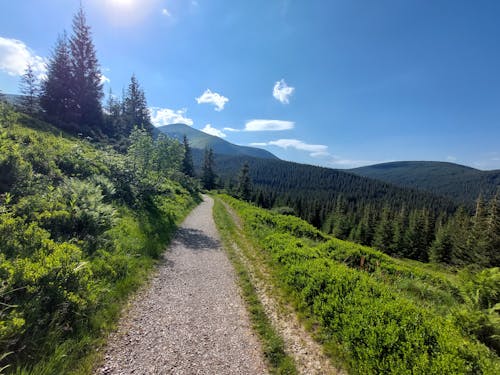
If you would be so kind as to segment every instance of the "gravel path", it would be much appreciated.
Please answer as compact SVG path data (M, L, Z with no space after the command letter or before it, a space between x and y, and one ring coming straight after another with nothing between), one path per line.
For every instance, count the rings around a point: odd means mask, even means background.
M124 317L120 321L118 330L110 336L108 345L105 351L104 364L97 370L97 374L253 374L267 374L258 339L252 331L250 322L237 286L233 269L220 245L217 231L212 216L213 199L204 196L204 201L184 221L156 274L148 286L138 293Z

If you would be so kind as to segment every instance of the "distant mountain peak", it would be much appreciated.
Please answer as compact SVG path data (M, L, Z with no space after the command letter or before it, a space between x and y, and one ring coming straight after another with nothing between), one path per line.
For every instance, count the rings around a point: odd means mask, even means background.
M181 141L183 140L184 135L187 137L192 148L197 149L204 149L208 147L212 148L215 154L241 156L247 156L268 159L279 159L269 151L253 147L243 146L233 144L219 137L211 135L182 123L176 123L158 127L157 130Z

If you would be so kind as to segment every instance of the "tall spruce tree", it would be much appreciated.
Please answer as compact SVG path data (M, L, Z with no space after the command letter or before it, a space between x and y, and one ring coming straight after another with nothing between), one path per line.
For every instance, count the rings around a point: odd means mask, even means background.
M500 267L500 188L497 192L489 202L487 223L486 230L486 243L485 254L488 260L488 265L492 267Z
M390 209L388 205L384 205L381 216L377 227L374 235L373 246L382 251L390 254L390 249L393 236L392 226L390 218Z
M103 86L101 80L102 76L95 49L92 39L91 31L90 27L87 23L85 13L81 7L73 19L73 33L70 39L71 65L72 78L71 87L71 95L75 104L75 122L80 126L81 130L91 130L100 133L103 120L102 115L101 99L103 98Z
M252 189L252 183L250 175L250 171L249 166L247 162L245 162L240 172L238 179L237 192L237 196L241 199L248 201L251 199Z
M20 85L20 91L22 95L21 103L23 110L30 114L34 114L38 110L39 88L39 83L37 78L33 69L33 66L30 62L21 78Z
M194 167L193 163L192 152L188 139L186 135L183 135L183 140L184 154L182 162L182 172L186 175L192 177L194 177Z
M71 67L71 57L66 33L63 33L58 39L47 66L47 77L42 83L41 87L40 104L42 108L50 120L57 120L60 124L67 128L67 124L73 121L73 116L75 105L71 91L72 78Z
M487 245L488 209L481 193L476 202L475 214L472 221L472 229L470 233L468 244L471 250L473 249L474 262L485 264L489 263Z
M212 148L206 148L205 151L201 180L202 180L202 185L204 189L210 190L215 188L215 184L216 176L214 170L214 165L215 165L213 152Z
M435 240L429 250L429 261L436 263L440 263L451 264L453 261L454 252L454 248L452 232L453 228L450 222L446 224L441 226L440 226L437 231Z
M108 95L104 113L104 126L103 130L106 135L113 138L119 138L122 133L122 104L120 99L115 96L110 88Z
M144 92L140 86L138 81L135 75L132 75L127 91L126 96L124 99L124 120L126 124L126 130L131 129L135 126L144 129L149 132L151 132L153 128L151 121L150 113L147 104Z

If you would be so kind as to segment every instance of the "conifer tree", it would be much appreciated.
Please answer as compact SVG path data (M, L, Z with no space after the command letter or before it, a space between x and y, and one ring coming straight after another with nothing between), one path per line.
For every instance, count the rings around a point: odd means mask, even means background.
M194 177L194 168L192 156L192 152L188 139L186 135L184 135L183 140L184 154L182 162L182 172L186 175L192 177Z
M81 7L73 19L73 34L69 41L71 56L71 67L72 75L71 94L75 104L75 120L82 130L88 128L99 131L102 125L102 115L101 100L103 96L103 92L101 80L102 76L92 39L90 27L87 23L85 13Z
M466 211L464 207L459 207L451 219L452 230L451 230L453 245L452 264L458 265L462 265L474 263L476 257L473 249L471 249L469 241L471 229L471 219L468 212Z
M413 210L410 215L408 227L405 234L406 247L404 251L403 255L408 258L423 261L428 261L428 250L426 230L426 210Z
M488 261L490 267L500 267L500 188L490 201L488 209L488 215L486 231L486 254Z
M390 248L393 236L392 227L390 219L390 209L388 205L385 205L382 211L379 223L376 229L374 237L373 246L384 252L389 253L391 249Z
M371 245L373 238L374 234L375 226L372 209L372 205L366 205L363 210L363 215L361 219L356 228L355 234L354 234L353 238L355 241L367 246Z
M204 160L202 170L202 185L205 190L210 190L215 188L215 182L216 176L214 170L214 157L212 148L206 148L205 153Z
M333 225L332 232L333 236L338 238L345 239L348 237L350 230L350 224L348 220L347 213L347 199L343 195L339 195L337 198L334 213L332 225Z
M407 245L405 239L405 233L407 226L407 215L406 208L402 207L400 211L397 215L393 223L393 236L391 246L391 254L394 254L402 256Z
M38 80L33 70L33 67L31 63L29 63L21 79L20 86L20 91L22 94L21 104L24 110L29 114L33 114L37 111L38 105L39 91L39 85Z
M62 124L72 122L75 105L71 91L72 78L71 67L71 60L68 41L65 32L58 39L55 47L49 60L47 68L47 77L42 83L40 101L40 105L50 120L59 120Z
M453 240L452 231L452 227L449 222L447 224L440 226L436 234L436 237L429 251L429 259L431 262L438 263L452 264L453 260L454 247Z
M151 121L150 114L147 104L144 92L140 86L138 81L135 75L132 75L131 80L128 87L126 96L124 100L124 120L126 123L126 128L130 129L136 126L144 129L149 132L151 132L153 128Z
M125 135L122 129L123 125L122 112L122 104L120 99L114 95L111 88L110 89L107 98L106 104L104 110L104 121L103 132L108 136L116 139L123 138Z
M237 193L238 197L246 201L250 201L252 190L252 183L251 178L249 172L249 166L247 162L245 162L240 172L238 179Z
M472 220L472 227L468 241L468 245L470 249L473 262L485 264L489 263L487 245L488 210L482 195L480 194L476 202L475 214Z

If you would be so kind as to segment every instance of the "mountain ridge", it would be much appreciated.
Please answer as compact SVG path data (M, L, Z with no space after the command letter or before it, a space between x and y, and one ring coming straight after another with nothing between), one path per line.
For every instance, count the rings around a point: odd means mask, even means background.
M346 170L347 171L361 176L379 180L399 186L404 187L409 187L426 191L449 198L457 202L469 204L475 200L481 194L487 197L493 196L500 185L500 170L494 170L484 171L471 167L449 162L431 161L398 161L372 165Z
M210 147L217 154L239 156L247 156L267 159L280 160L276 156L269 151L253 147L236 145L225 140L219 137L208 134L185 124L179 123L161 126L156 128L157 130L182 142L184 135L186 135L192 148L204 150L205 148Z

